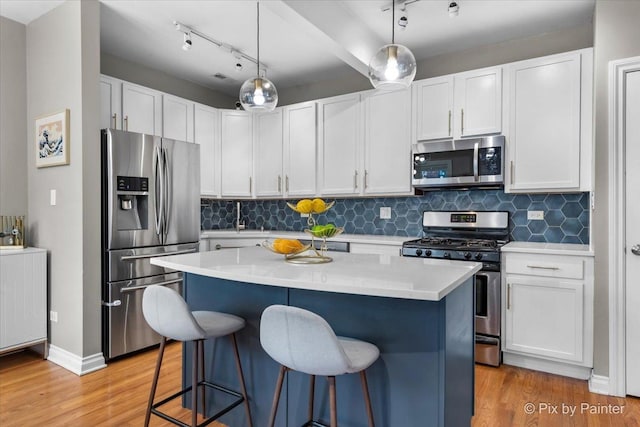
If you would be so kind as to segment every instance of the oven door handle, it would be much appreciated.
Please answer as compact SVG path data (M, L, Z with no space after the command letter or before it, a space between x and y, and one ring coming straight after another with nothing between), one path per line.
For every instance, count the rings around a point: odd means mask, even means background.
M473 163L474 181L477 182L479 181L479 157L478 159L479 153L479 142L475 142L474 144Z

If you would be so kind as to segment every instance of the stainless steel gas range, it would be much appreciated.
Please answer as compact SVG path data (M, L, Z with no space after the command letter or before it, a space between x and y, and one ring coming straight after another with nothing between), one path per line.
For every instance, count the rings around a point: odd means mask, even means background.
M423 238L404 242L401 255L411 257L433 258L482 262L484 268L475 275L475 320L476 336L475 340L476 362L499 367L501 360L500 342L501 324L500 318L501 308L500 248L508 242L508 212L504 211L493 212L471 211L424 211L423 216Z

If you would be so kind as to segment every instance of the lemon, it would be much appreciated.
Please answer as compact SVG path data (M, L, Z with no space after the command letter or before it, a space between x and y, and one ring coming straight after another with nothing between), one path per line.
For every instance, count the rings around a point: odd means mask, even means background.
M326 209L326 203L321 199L317 198L312 200L312 208L314 213L321 213L325 211Z
M299 201L296 205L296 210L301 213L305 213L307 214L312 212L313 210L313 202L308 199L304 199Z

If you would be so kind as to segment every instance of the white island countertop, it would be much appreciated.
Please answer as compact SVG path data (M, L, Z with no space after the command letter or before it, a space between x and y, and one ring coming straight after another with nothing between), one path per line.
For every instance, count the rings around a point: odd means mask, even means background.
M330 252L333 262L313 265L302 265L285 262L284 257L258 247L245 248L152 258L152 264L176 270L214 278L273 286L329 292L432 301L439 301L481 269L481 263L392 256Z

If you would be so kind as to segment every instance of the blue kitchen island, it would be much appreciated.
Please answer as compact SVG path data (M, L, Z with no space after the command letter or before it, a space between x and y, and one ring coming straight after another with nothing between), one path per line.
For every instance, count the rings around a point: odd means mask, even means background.
M380 347L381 357L367 371L375 422L377 426L390 427L468 426L474 413L474 275L481 267L480 263L342 253L332 253L333 263L313 265L298 265L285 262L283 258L262 248L255 247L154 258L151 263L185 272L184 296L192 310L214 310L236 314L246 319L247 325L237 336L255 427L267 425L279 367L261 348L259 338L260 315L271 304L286 304L308 309L324 317L338 334L371 342ZM280 427L299 427L306 420L309 386L309 376L291 371L284 385L276 425ZM359 375L337 376L338 422L341 427L365 427L367 423ZM238 391L239 387L229 338L205 343L207 379ZM319 378L316 382L316 419L329 420L328 383ZM231 427L246 427L245 411L238 407L219 420ZM191 346L185 346L183 353L183 384L190 385ZM224 396L209 392L207 412L211 413L229 401Z

